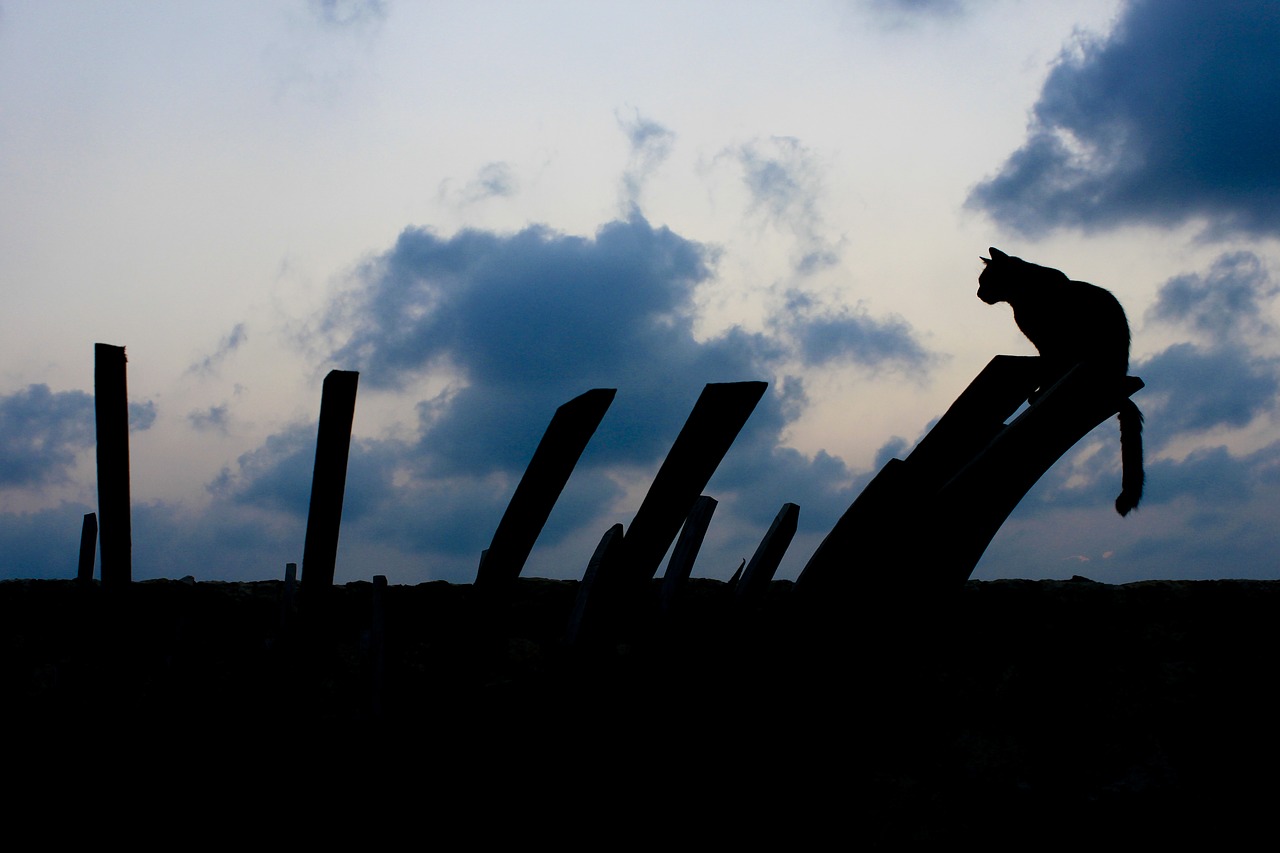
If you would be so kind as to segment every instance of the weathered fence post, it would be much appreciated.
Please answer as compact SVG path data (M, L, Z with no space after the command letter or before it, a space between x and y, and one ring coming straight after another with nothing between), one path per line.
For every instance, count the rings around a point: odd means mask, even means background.
M100 574L103 589L128 585L131 580L131 537L128 429L128 409L125 347L96 343L95 348L95 404L99 529L101 563Z
M77 580L82 583L92 581L97 543L98 527L96 513L85 513L83 518L81 539L80 543Z
M287 638L291 632L293 611L297 578L297 563L290 562L286 564L285 575L282 590L281 605L280 633L282 638Z
M616 389L592 389L559 407L539 443L481 560L475 583L476 588L491 592L510 585L519 575L541 531L580 457L616 394Z
M595 627L596 614L603 609L601 599L608 600L613 590L612 576L618 568L617 561L623 538L623 527L620 523L614 525L605 533L592 556L582 578L566 630L564 645L575 646L584 641Z
M323 384L312 485L302 564L302 589L312 593L331 587L333 583L358 380L359 372L334 370L326 376Z
M663 577L660 594L660 606L663 614L668 615L674 608L677 597L689 577L718 502L707 495L702 495L697 500L685 521Z
M734 590L734 598L740 602L756 601L764 595L797 529L798 524L799 506L793 503L785 503L775 518L737 583Z
M632 586L641 585L653 578L660 563L695 503L767 388L767 382L748 381L744 382L707 384L667 455L625 534L623 560L623 581Z

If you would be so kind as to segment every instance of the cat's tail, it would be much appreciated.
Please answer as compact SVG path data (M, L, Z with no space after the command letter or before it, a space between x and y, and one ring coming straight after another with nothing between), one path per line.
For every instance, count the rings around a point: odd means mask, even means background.
M1121 437L1122 491L1115 501L1115 508L1122 517L1138 506L1142 496L1144 485L1143 451L1142 442L1143 415L1134 402L1127 398L1121 403L1118 413Z

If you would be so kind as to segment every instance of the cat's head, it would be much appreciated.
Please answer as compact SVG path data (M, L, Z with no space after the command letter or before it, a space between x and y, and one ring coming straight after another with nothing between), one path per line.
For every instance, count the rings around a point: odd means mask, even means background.
M989 247L991 258L980 258L985 266L979 277L979 288L977 294L987 305L1009 300L1010 296L1017 296L1021 288L1056 282L1067 282L1067 276L1059 270L1035 264L1007 254L994 247Z
M1019 278L1017 266L1026 263L1019 258L1010 256L994 247L989 247L990 257L979 257L985 266L979 277L978 297L989 305L1008 300L1010 286Z

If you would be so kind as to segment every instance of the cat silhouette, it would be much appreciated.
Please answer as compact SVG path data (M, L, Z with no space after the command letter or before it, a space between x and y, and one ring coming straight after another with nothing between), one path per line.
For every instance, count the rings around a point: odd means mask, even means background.
M1121 437L1122 490L1114 505L1123 517L1140 504L1144 485L1141 432L1144 417L1136 405L1120 391L1120 382L1128 373L1131 333L1123 307L1110 291L1086 282L1074 281L1059 270L1031 263L990 247L990 258L980 258L984 265L976 295L988 304L1007 302L1012 308L1016 324L1040 353L1040 382L1029 399L1033 402L1076 364L1085 364L1102 378L1114 377L1121 400L1117 406Z

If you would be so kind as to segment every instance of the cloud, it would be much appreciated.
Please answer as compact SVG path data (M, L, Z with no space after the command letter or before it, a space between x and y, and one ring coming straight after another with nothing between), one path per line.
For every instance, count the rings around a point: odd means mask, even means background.
M1158 417L1148 410L1147 443L1156 448L1183 433L1204 431L1218 427L1244 427L1260 414L1275 411L1280 382L1277 360L1255 355L1242 346L1226 344L1208 350L1189 343L1178 343L1135 366L1135 372L1143 378L1157 402Z
M82 391L52 392L45 384L34 384L23 390L0 399L0 487L35 486L67 482L78 452L95 445L94 397Z
M438 195L443 200L450 200L461 206L467 206L495 198L509 198L514 196L518 190L518 181L511 167L503 162L490 162L481 167L476 174L460 189L454 190L451 180L447 179L440 184Z
M1170 279L1160 289L1155 303L1148 312L1147 318L1183 326L1205 335L1217 345L1239 340L1242 334L1268 334L1272 329L1264 314L1266 302L1274 297L1280 290L1272 281L1261 259L1250 251L1221 254L1212 264L1207 274L1185 274Z
M76 577L78 567L79 545L84 514L93 511L90 507L80 504L62 503L57 507L29 513L0 513L0 578L70 579Z
M1266 236L1280 233L1280 113L1273 108L1280 95L1280 10L1269 0L1213 4L1191 0L1134 0L1126 4L1114 30L1105 38L1082 37L1061 56L1046 81L1033 110L1026 140L993 177L976 186L967 202L1013 230L1033 237L1058 227L1103 228L1129 223L1176 224L1195 218L1208 219L1212 235L1236 231Z
M230 332L221 339L214 352L191 364L187 370L187 374L209 375L215 372L217 367L230 355L242 346L247 340L247 334L244 323L237 323Z
M213 406L203 410L192 411L187 415L188 420L197 431L212 431L227 435L229 423L229 407L224 404L219 406Z
M751 211L779 230L790 233L796 238L799 251L795 264L798 273L809 274L834 265L840 260L837 251L823 236L825 223L819 209L819 201L824 193L823 174L816 156L798 140L790 137L773 137L742 145L729 153L742 169L742 178L751 198Z
M340 28L362 26L368 24L381 22L387 16L387 5L385 0L309 0L308 6L315 19L325 25Z
M966 5L964 0L863 0L863 5L879 18L888 24L901 26L914 20L931 18L946 19L957 17L964 13Z
M633 119L627 120L619 115L618 123L628 139L630 146L629 163L622 177L623 209L626 214L639 209L643 185L652 174L669 156L676 137L674 133L663 126L636 113Z

